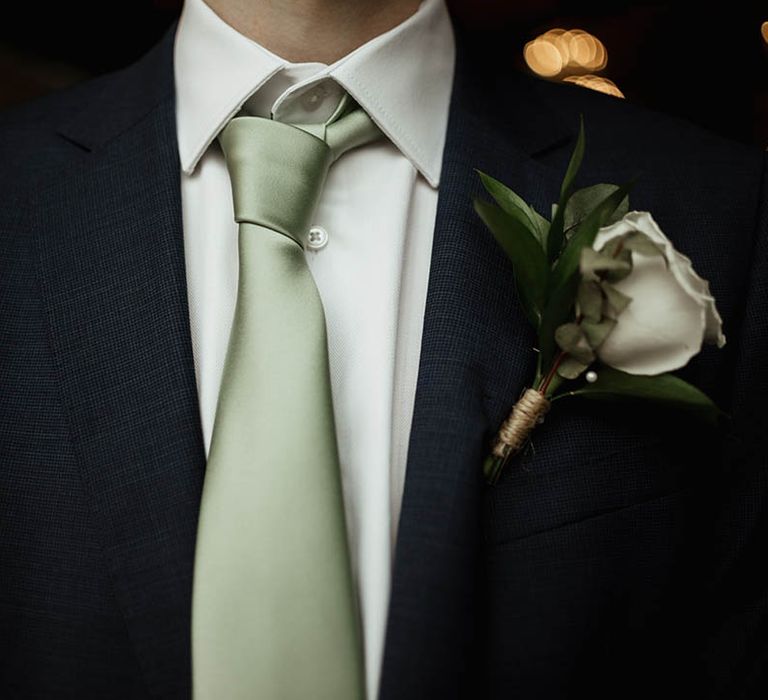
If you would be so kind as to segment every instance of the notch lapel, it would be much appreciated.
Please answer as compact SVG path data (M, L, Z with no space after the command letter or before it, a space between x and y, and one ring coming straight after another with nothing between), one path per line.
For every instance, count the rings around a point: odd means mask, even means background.
M190 608L195 536L205 462L189 328L173 92L173 24L156 48L105 88L96 105L88 105L60 133L89 153L40 191L34 222L39 249L40 279L62 391L83 476L102 535L104 555L150 693L163 699L190 696ZM479 588L481 464L489 438L532 372L532 333L517 304L511 266L472 210L471 197L480 193L475 166L504 181L543 213L556 198L562 165L574 136L537 95L534 80L515 73L503 89L482 83L483 65L474 62L467 41L457 32L457 61L435 228L419 370L396 555L381 685L381 700L462 696L480 650L476 633ZM544 152L560 163L552 170L531 155ZM491 104L487 95L505 95L505 104Z
M490 82L500 71L488 68L464 35L457 30L456 66L437 209L416 394L395 559L380 694L381 700L481 697L482 688L474 684L482 675L472 673L483 651L477 629L482 570L480 508L483 485L481 467L491 436L533 374L535 337L517 302L511 265L473 210L472 198L482 192L474 167L485 171L511 187L543 214L557 198L561 177L575 139L575 130L565 125L536 92L537 79L509 71L502 86ZM550 167L532 156L544 152L558 165Z
M196 524L205 462L188 319L180 197L180 175L175 128L172 58L175 24L150 54L106 84L100 95L60 132L85 151L65 173L58 173L39 195L34 224L39 251L40 276L64 403L71 420L71 435L102 538L104 555L136 654L151 695L166 698L190 695L189 613Z

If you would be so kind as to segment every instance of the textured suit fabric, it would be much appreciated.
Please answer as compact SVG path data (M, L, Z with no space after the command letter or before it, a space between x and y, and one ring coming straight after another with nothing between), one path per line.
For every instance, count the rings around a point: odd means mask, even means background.
M678 119L572 85L550 83L516 73L484 55L494 38L472 41L460 34L431 265L422 347L381 681L381 700L429 698L761 697L767 678L768 582L762 572L766 537L766 392L768 388L768 189L764 151L732 142ZM172 30L136 65L25 105L0 115L0 620L0 696L11 698L189 698L189 620L193 548L204 462L188 324L173 107ZM471 197L480 192L473 167L494 174L545 214L554 200L575 139L579 112L584 114L588 148L578 185L639 178L629 204L649 212L712 287L729 342L721 352L709 346L679 374L711 394L734 419L725 432L706 432L674 413L573 402L556 407L537 430L534 454L507 471L496 487L485 487L479 473L489 439L532 374L532 337L515 297L511 266L472 211Z

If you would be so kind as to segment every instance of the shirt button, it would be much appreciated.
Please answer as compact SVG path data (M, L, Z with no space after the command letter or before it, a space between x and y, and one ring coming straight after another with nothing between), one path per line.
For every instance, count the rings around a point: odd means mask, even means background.
M321 249L326 246L329 237L327 231L323 228L319 226L314 226L309 229L307 240L308 246L310 249L317 250Z
M310 112L316 110L322 104L329 93L328 88L321 83L304 93L301 98L301 105L305 110Z

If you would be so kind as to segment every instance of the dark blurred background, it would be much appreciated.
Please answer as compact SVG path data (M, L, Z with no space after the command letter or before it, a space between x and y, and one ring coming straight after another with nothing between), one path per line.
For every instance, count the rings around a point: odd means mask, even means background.
M712 5L716 11L699 2L600 0L448 0L460 22L471 28L500 28L498 53L517 68L535 73L549 80L568 80L683 117L730 138L768 148L768 5L736 0ZM128 2L87 3L81 0L66 2L43 0L32 2L6 2L0 21L0 109L133 62L155 42L180 11L181 0L132 0Z

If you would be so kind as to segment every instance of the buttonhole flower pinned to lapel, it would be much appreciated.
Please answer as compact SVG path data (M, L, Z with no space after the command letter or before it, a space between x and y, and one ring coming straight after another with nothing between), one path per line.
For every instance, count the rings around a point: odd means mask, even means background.
M672 374L700 351L704 341L723 347L722 321L709 290L709 284L696 273L689 258L677 251L648 211L629 211L629 192L635 180L623 185L598 184L574 191L574 182L585 151L584 123L581 115L579 135L562 183L558 202L553 205L549 221L509 188L485 173L477 171L493 203L475 198L474 208L513 264L520 302L538 337L536 373L496 435L483 467L487 482L495 485L507 461L525 447L535 426L543 420L553 402L572 396L604 400L631 399L670 404L713 423L723 414L702 391Z

